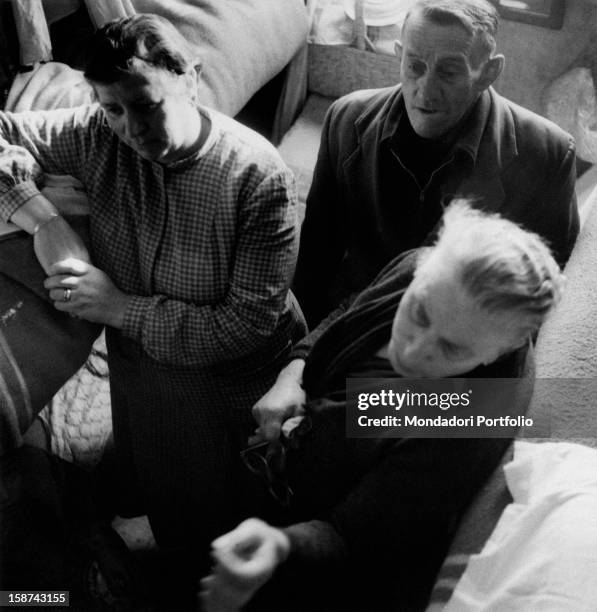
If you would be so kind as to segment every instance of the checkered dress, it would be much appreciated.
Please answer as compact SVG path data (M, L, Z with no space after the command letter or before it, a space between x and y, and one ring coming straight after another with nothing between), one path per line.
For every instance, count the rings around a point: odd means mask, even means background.
M154 509L155 524L171 524L186 515L188 506L205 505L205 495L226 499L238 428L250 424L250 407L270 385L288 353L291 339L301 325L288 293L297 247L296 193L293 178L273 147L257 134L215 111L207 111L213 128L201 151L187 159L166 166L145 160L116 137L97 106L0 116L0 218L5 219L38 191L35 181L42 172L72 174L85 185L90 200L91 246L93 260L124 293L134 296L126 313L123 330L107 330L115 439L123 470L138 487L149 507Z

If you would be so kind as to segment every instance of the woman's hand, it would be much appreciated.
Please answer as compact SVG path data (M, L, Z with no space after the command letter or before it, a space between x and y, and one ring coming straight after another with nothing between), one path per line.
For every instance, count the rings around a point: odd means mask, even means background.
M69 259L79 260L83 262L89 262L90 258L87 250L81 238L59 214L42 223L33 236L34 250L37 257L46 274L51 275L50 269L53 265Z
M79 259L71 258L51 265L49 269L49 276L44 283L45 288L49 290L49 296L54 302L56 309L90 321L118 328L122 328L125 312L131 298L116 287L105 273L92 265Z
M271 577L278 566L286 560L290 551L290 541L283 532L258 519L253 518L245 521L232 531L215 540L212 544L212 554L215 564L210 575L202 579L200 596L204 612L235 612L241 609Z
M306 394L301 385L302 379L302 373L305 363L303 359L291 361L280 373L275 383L270 389L254 406L252 410L254 418L257 422L258 426L255 436L250 437L249 444L254 444L266 440L271 442L279 439L282 426L287 419L304 414L304 405L306 401Z

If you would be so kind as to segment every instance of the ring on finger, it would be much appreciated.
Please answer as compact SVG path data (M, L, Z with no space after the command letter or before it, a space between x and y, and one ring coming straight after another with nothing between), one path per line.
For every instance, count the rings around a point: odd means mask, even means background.
M70 301L72 292L73 291L69 288L64 288L63 291L63 297L62 301L66 302Z

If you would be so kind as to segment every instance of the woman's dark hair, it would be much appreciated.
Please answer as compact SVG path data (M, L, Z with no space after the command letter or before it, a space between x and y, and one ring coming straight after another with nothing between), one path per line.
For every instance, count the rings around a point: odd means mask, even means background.
M137 14L110 22L95 32L87 49L84 74L87 79L91 81L106 84L114 83L131 71L135 59L153 66L178 74L183 74L199 63L190 45L169 20L154 14Z

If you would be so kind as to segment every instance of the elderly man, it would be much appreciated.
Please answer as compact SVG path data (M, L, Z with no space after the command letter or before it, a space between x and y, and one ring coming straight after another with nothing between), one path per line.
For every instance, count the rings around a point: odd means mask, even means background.
M413 7L403 24L402 45L396 45L401 64L402 84L388 89L359 91L337 100L326 117L316 170L308 201L295 280L296 294L312 328L347 294L361 289L394 255L423 243L442 213L442 204L455 195L478 198L478 206L501 213L548 239L561 265L567 260L576 237L578 223L573 191L575 177L574 146L569 136L544 119L505 100L490 87L503 70L504 57L496 53L497 14L493 6L482 0L422 0Z
M327 116L302 232L294 289L312 329L347 297L363 288L396 254L427 242L447 203L454 196L473 198L478 207L499 213L541 235L550 244L560 265L567 261L577 236L579 223L574 192L575 154L573 139L549 121L499 96L491 87L502 71L505 57L495 52L498 18L494 7L484 0L422 0L414 5L404 21L401 45L396 45L401 64L402 83L392 88L355 92L334 102ZM304 396L300 386L304 358L318 332L334 318L333 312L294 352L294 359L280 375L275 386L255 405L254 412L265 438L277 438L282 420L298 412Z

